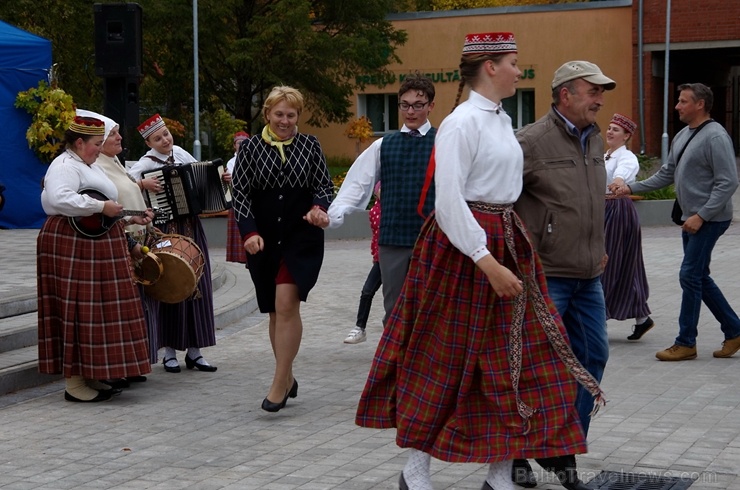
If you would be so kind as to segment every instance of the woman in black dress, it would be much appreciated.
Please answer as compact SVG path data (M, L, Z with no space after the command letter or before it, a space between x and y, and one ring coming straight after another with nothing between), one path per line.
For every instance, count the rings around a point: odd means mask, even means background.
M248 259L248 267L255 286L260 311L269 314L269 333L276 364L272 385L261 406L265 411L276 412L285 406L288 398L297 396L298 385L293 375L293 362L299 350L303 328L300 313L300 301L306 301L309 292L316 283L323 259L324 237L322 226L328 225L327 209L333 193L333 186L320 144L314 136L298 133L297 122L305 103L300 92L292 87L280 86L272 89L263 106L263 116L267 123L262 132L242 142L237 158L232 179L234 192L234 209Z

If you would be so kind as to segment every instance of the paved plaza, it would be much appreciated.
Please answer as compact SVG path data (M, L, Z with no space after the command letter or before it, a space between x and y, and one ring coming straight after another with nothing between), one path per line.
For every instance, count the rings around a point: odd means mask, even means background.
M64 402L62 382L0 396L0 489L262 489L266 490L395 489L407 455L394 442L395 431L358 428L354 423L355 410L382 328L380 295L375 298L366 343L347 345L341 342L354 323L360 290L371 264L368 240L329 241L319 282L302 309L305 336L294 368L300 391L278 414L263 412L259 405L269 389L274 365L264 316L256 312L219 331L217 346L203 350L207 359L219 368L214 374L185 370L178 374L165 373L161 365L154 366L147 382L135 385L111 401L92 405ZM671 345L675 336L680 293L677 276L682 253L679 227L654 227L643 229L644 254L650 285L650 306L657 326L638 342L627 341L632 322L609 322L610 358L603 384L609 402L590 425L589 453L578 457L582 480L587 481L604 470L696 479L690 489L740 489L740 354L731 359L714 359L711 353L723 340L718 324L706 309L702 310L697 360L667 364L655 360L654 353ZM0 230L0 295L35 286L35 230ZM736 223L715 247L712 274L732 304L740 310L740 227ZM477 464L451 464L432 460L434 489L480 489L487 467ZM535 466L542 489L562 489L551 476ZM212 260L224 263L225 249L211 249Z

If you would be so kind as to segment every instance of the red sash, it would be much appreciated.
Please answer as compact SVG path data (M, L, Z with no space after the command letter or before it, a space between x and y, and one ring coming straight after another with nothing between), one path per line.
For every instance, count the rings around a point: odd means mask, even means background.
M435 147L433 147L427 169L424 184L421 191L420 198L417 208L417 211L420 216L425 219L427 218L423 211L424 206L429 188L433 181L436 164L435 157Z

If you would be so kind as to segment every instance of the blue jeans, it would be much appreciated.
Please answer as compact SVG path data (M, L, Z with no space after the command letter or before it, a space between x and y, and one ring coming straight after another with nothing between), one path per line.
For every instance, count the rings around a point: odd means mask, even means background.
M694 235L683 230L682 235L684 255L679 274L679 280L683 292L679 318L679 334L675 341L676 344L689 347L695 346L698 333L698 324L702 300L719 323L726 340L740 336L740 320L735 312L729 304L721 291L710 276L710 264L712 251L717 241L730 226L730 220L718 222L706 221Z
M382 282L379 262L374 262L362 289L358 309L356 326L364 330L365 330L369 316L374 296L381 286Z
M597 381L601 382L609 354L609 346L606 325L606 307L600 277L589 279L576 279L557 277L547 277L548 292L563 320L574 353L580 362ZM590 414L594 406L593 396L579 384L576 405L584 432L588 433L590 422Z

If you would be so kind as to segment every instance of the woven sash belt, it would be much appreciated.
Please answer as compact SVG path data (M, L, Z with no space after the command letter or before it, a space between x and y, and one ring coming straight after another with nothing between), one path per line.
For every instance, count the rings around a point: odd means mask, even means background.
M523 427L525 435L530 429L530 418L539 410L525 404L521 399L519 392L519 383L522 361L522 329L527 300L531 300L537 317L551 344L572 375L595 399L591 415L595 415L606 402L604 394L595 378L579 362L557 325L539 288L536 277L535 251L531 253L530 273L526 277L521 271L515 245L513 225L525 236L530 250L532 246L523 223L517 214L513 212L513 204L494 204L475 201L467 203L470 208L484 213L501 214L504 225L504 239L508 250L517 265L516 273L524 285L523 292L514 298L515 304L509 340L509 358L512 384L515 394L518 411L524 422Z

